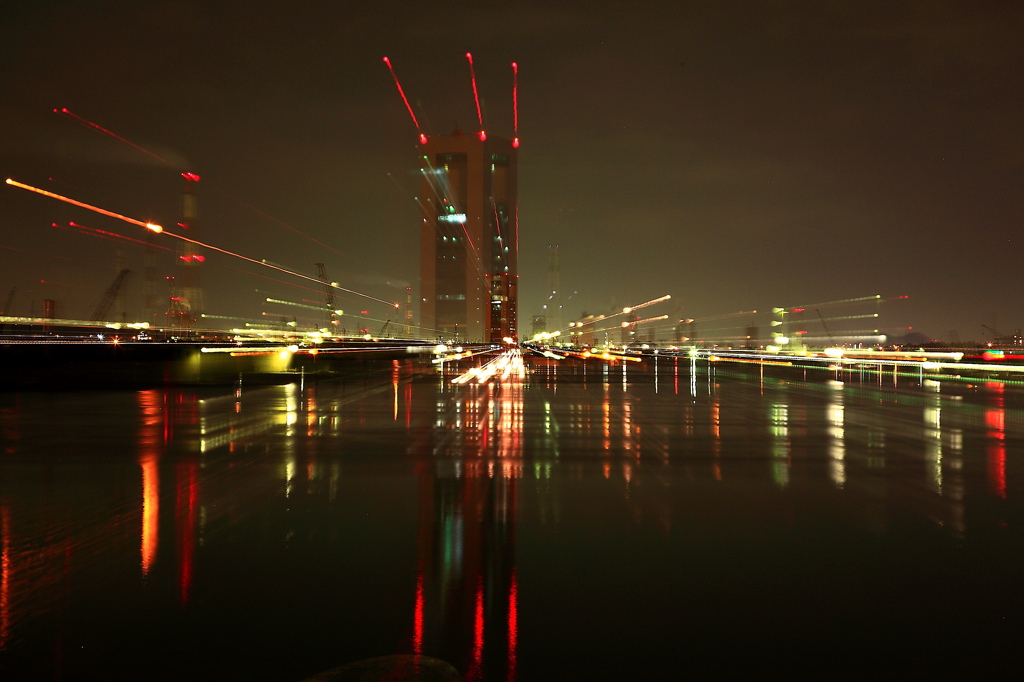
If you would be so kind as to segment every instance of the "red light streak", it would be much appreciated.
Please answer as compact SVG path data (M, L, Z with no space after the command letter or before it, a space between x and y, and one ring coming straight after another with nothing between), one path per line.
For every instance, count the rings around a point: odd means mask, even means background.
M225 195L249 209L278 224L341 256L355 262L356 259L334 248L323 242L316 239L287 223L229 194Z
M515 229L515 236L516 254L518 254L519 248L519 232L518 213L518 209L517 204L513 204L513 209L515 212L515 219L514 223ZM515 276L518 278L518 275Z
M163 162L168 165L172 165L170 162L98 125L83 118L66 109L54 110L56 112L66 114L85 124L126 143L136 149ZM250 205L230 195L226 195L239 203L282 225L320 245L344 257L354 261L355 259L289 225ZM181 176L190 182L198 182L202 179L198 174L191 172L182 172ZM426 145L426 136L421 134L421 142Z
M131 218L117 213L100 208L51 192L15 181L11 178L7 178L6 183L11 185L74 205L88 209L98 213L112 217L155 231L163 230L161 226Z
M154 232L162 233L176 238L253 263L289 274L293 276L315 282L322 287L322 282L317 278L305 275L233 252L176 234L163 231L161 226L137 220L60 195L27 185L8 178L5 183L18 187L75 205L134 224L144 227ZM398 304L359 292L337 286L333 288L391 306L397 307Z
M149 243L145 241L119 234L99 229L85 226L69 220L68 225L78 230L83 234L105 238L126 241L157 249L168 251L173 251L170 248ZM62 226L52 222L50 226L66 229Z
M386 56L382 59L387 66L391 74L399 93L416 128L420 135L420 139L421 143L425 144L425 136L422 131L407 98L388 57Z
M163 158L102 127L77 115L65 108L52 110L56 113L63 113L75 119L84 124L123 142L136 149L166 164L170 164L170 162Z
M480 106L473 61L471 53L467 52L466 56L469 63L472 87L477 114L480 127L480 137L481 141L485 140L486 136L483 129L482 115Z
M514 133L513 146L518 148L518 94L518 67L516 62L512 62L513 76L513 94L512 98L513 102L513 131Z
M237 253L177 234L163 231L163 234L215 251L252 263L289 274L295 277L311 281L323 287L323 282L317 278L300 273ZM332 285L332 288L359 296L391 306L396 306L397 304L360 292L342 287Z
M499 239L502 239L501 227L500 218L497 210L497 206L492 197L491 199L492 209L494 215L496 232Z

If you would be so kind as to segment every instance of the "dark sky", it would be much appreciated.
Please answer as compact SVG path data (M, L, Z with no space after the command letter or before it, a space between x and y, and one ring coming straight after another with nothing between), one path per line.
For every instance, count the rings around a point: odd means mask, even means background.
M128 215L173 225L179 213L182 169L200 173L200 239L313 276L320 261L339 284L388 300L404 301L405 286L417 283L416 133L381 57L389 55L426 133L443 134L477 127L465 52L473 52L486 126L491 135L512 135L511 61L519 63L521 327L545 302L549 244L558 244L567 314L600 313L671 293L656 312L695 318L872 295L911 298L883 306L881 327L911 327L933 338L990 339L982 324L1008 332L1024 325L1021 275L1024 160L1024 2L947 1L590 3L586 2L365 3L197 0L20 3L0 22L2 174ZM13 314L40 314L42 298L56 299L60 317L87 317L121 266L136 272L132 297L141 298L142 249L49 226L70 220L140 238L134 226L7 186L0 188L0 301L16 286ZM256 317L262 312L303 314L261 302L265 297L318 300L314 284L213 254L205 273L207 313ZM63 106L168 160L167 165L58 113ZM389 313L366 299L341 302L382 320Z

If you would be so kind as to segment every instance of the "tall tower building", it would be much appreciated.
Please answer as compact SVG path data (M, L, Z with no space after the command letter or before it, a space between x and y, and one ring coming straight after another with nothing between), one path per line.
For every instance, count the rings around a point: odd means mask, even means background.
M199 266L205 259L194 243L183 241L179 247L177 275L171 281L170 304L168 312L168 328L180 331L189 331L195 328L203 313L203 299ZM200 180L199 176L189 171L181 174L185 181L185 190L183 196L182 218L177 224L190 239L194 239L196 226L198 219L195 191L195 186Z
M500 341L506 337L518 338L517 298L518 272L517 150L513 140L476 134L422 137L420 147L421 189L419 199L421 214L420 245L420 326L439 337L461 341Z

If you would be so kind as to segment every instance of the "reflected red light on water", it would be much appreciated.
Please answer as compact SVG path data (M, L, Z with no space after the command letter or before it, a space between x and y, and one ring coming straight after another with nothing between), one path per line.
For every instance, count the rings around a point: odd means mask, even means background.
M988 466L989 482L994 494L1001 498L1005 499L1007 495L1006 466L1006 435L1005 430L1006 420L1004 404L1004 397L1005 385L1001 382L988 382L988 386L995 392L994 399L996 407L985 411L985 422L990 440L988 448Z
M474 629L472 661L471 667L467 674L468 679L479 679L480 674L482 667L484 644L484 627L485 623L483 591L483 581L482 577L478 577L475 603L474 618Z
M10 635L10 576L11 570L10 547L10 517L8 508L4 505L0 510L0 651L6 646Z
M511 581L509 593L508 620L508 648L507 679L511 681L516 678L518 623L518 591L516 570L513 566L511 573Z
M176 518L178 526L178 537L179 563L178 570L180 603L185 606L189 601L194 570L194 553L196 541L198 489L197 464L193 462L183 462L178 465L177 479Z
M414 615L413 653L422 655L424 624L424 579L422 569L417 576L416 595Z

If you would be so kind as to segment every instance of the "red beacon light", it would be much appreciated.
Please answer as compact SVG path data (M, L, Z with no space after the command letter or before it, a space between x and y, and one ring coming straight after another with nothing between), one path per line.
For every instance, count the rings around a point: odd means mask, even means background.
M196 182L200 181L200 176L194 173L190 172L184 172L180 175L187 180L191 181Z
M428 143L428 139L426 135L424 133L420 133L419 138L420 144L425 145Z
M515 137L512 142L512 147L514 148L518 148L520 143L518 137Z
M486 135L485 131L481 130L479 133L479 137L480 141L485 141L486 139Z

